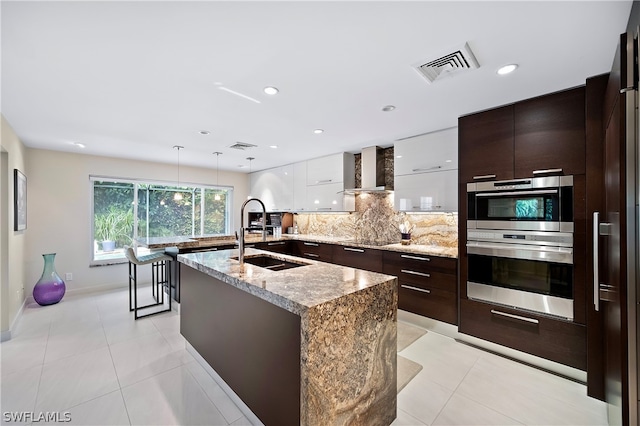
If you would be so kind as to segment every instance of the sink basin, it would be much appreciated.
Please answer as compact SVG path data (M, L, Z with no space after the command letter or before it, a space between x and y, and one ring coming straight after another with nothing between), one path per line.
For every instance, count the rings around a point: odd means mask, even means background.
M245 257L244 262L263 268L268 269L274 271L278 271L295 268L309 265L306 263L296 263L280 259L265 255L260 255L258 256Z

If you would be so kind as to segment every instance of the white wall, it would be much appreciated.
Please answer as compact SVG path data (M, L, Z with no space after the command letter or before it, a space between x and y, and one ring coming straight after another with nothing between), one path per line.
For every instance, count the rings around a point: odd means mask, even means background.
M175 181L178 174L177 165L136 161L105 157L36 149L27 149L28 200L28 241L25 262L27 270L25 292L29 295L40 276L43 266L42 253L57 253L55 263L58 274L64 279L66 272L73 272L73 281L66 281L67 291L90 290L127 285L127 264L89 267L92 254L91 223L90 175L127 178ZM240 206L249 193L249 174L220 171L218 184L234 187L233 202L234 206L233 221L238 227ZM180 165L180 183L216 184L216 169L194 168Z
M0 340L10 339L10 329L25 299L25 294L23 290L27 283L25 265L27 238L31 231L29 222L27 222L27 229L22 231L13 231L13 200L14 196L13 185L13 170L17 168L28 175L25 165L26 161L26 149L4 117L2 115L0 143L3 158L0 162L0 231Z

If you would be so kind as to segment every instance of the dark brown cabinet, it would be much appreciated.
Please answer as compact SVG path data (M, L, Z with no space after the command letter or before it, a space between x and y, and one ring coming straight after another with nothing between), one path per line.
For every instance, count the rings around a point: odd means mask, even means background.
M586 142L585 87L583 86L522 101L491 110L459 117L459 260L460 264L459 285L459 331L463 333L584 370L586 366L586 265L586 208L585 204ZM525 310L502 307L488 303L467 299L468 260L466 247L467 239L467 183L484 179L497 180L521 179L551 174L574 175L573 203L574 239L573 266L573 322L531 313Z
M332 262L332 245L323 243L307 241L298 241L293 241L292 251L292 255L319 261L328 262Z
M460 117L458 130L459 146L459 182L464 183L487 179L505 180L514 178L514 108L512 104L504 107Z
M461 184L482 180L507 180L515 178L527 178L537 175L542 175L551 170L556 170L555 174L576 175L585 173L585 87L576 88L546 95L490 110L459 117L459 177Z
M586 326L571 322L552 319L545 316L476 301L461 299L460 304L460 331L467 334L547 359L582 370L586 370Z
M516 103L514 107L514 178L524 178L533 176L545 170L562 170L563 175L577 175L585 173L585 91L584 86L551 94Z
M262 242L255 244L255 248L258 249L274 252L286 254L291 254L292 252L293 241L270 241L266 242Z
M398 308L452 324L457 324L457 260L452 258L445 258L427 255L395 252L383 252L383 273L398 276L399 296Z
M339 245L333 245L332 259L334 264L381 273L383 272L383 260L382 251L373 249L357 247L351 247Z

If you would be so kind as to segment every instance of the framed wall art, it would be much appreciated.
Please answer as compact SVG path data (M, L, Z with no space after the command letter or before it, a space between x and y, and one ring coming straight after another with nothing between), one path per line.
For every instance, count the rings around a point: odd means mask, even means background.
M17 169L14 169L14 230L17 231L25 230L27 223L27 180L25 175Z

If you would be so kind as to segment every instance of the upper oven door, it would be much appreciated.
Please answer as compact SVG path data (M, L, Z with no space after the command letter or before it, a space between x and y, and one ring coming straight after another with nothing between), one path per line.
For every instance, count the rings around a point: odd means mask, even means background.
M469 188L470 210L470 218L473 222L470 227L480 229L504 229L542 231L552 231L573 232L573 189L571 185L563 185L557 176L556 181L546 182L549 186L539 185L538 178L514 182L492 182L490 187Z

